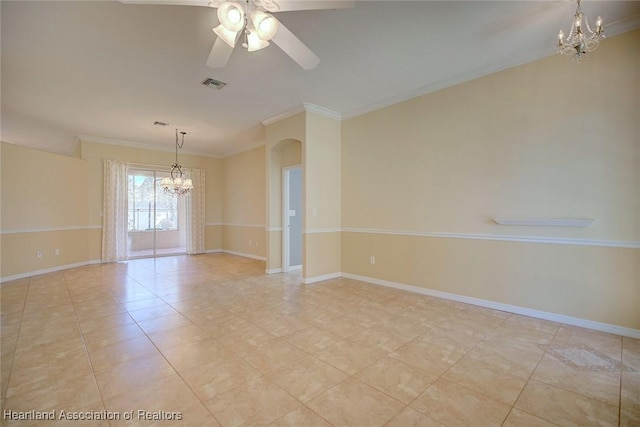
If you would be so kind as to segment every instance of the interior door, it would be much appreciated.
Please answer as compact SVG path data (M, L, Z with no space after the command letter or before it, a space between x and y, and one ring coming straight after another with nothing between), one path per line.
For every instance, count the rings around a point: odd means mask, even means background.
M302 170L299 166L294 168L286 168L284 173L285 189L284 193L285 201L284 206L285 240L285 258L284 267L285 271L301 268L302 262L302 180Z

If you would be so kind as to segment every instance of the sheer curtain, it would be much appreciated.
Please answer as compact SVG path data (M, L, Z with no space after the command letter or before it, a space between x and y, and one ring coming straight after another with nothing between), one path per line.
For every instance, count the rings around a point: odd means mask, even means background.
M201 169L189 169L188 173L191 178L193 183L193 187L186 199L186 225L187 223L186 250L187 254L196 254L205 252L205 170Z
M103 215L102 258L102 262L113 262L126 259L127 255L128 223L128 213L127 209L128 197L127 172L127 163L123 161L104 159L104 182Z

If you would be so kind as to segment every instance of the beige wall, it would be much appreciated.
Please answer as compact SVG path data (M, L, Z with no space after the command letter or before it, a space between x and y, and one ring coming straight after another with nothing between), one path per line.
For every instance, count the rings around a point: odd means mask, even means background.
M291 143L286 144L282 150L282 157L281 165L283 168L286 167L298 166L302 164L302 144L297 141L291 140Z
M87 216L88 212L86 202L88 190L86 179L88 165L86 161L6 143L2 143L2 230L56 227L88 226Z
M306 207L305 218L305 228L309 229L324 228L340 228L340 196L341 192L340 165L341 123L337 120L312 113L307 113L306 142L303 147L303 153L305 185L305 203Z
M59 230L3 234L1 242L1 266L0 277L5 278L75 264L83 264L100 258L91 258L91 254L88 249L88 243L94 230L86 229L73 229L69 230ZM36 255L38 251L43 251L43 257L39 259ZM60 255L55 255L58 248Z
M266 219L265 146L261 146L248 151L224 158L222 163L223 171L223 196L222 200L223 212L223 226L222 249L255 256L264 257L266 253Z
M640 322L640 258L638 249L579 246L501 241L496 241L344 232L342 236L342 270L348 273L460 295L638 329ZM370 255L376 256L376 265L369 264Z
M640 329L640 250L607 246L638 245L640 238L640 55L636 47L640 41L640 30L606 40L590 60L577 64L556 55L344 121L342 129L342 229L342 272L350 273ZM597 241L600 246L588 246L392 235L362 232L370 229L392 232L427 233L456 233L471 237L481 235L543 237ZM588 228L499 226L492 221L495 216L513 218L594 218L596 222ZM376 265L368 263L371 255L376 256Z
M89 261L91 259L87 249L87 239L95 230L89 229L88 207L86 202L89 190L86 178L89 166L86 161L5 143L1 143L1 226L2 232L0 277L7 277L69 264ZM38 250L43 252L42 258L37 257ZM60 255L54 254L57 248Z
M341 123L337 120L310 112L306 113L306 142L303 146L304 181L305 199L305 217L303 226L305 230L303 257L303 278L312 279L321 276L336 274L340 273L340 243L339 230L340 226L341 182L340 174L341 138Z
M266 232L264 226L259 227L253 226L246 226L224 225L222 233L222 250L237 254L254 257L262 259L265 257L266 249Z
M325 276L338 277L340 272L341 258L341 232L323 232L321 233L307 233L303 234L304 259L303 272L303 277L308 280L312 281L316 281Z
M112 159L167 168L175 162L175 153L167 151L159 151L126 146L99 143L88 141L81 141L81 155L88 163L88 181L90 190L88 199L89 219L91 225L102 226L101 212L103 208L103 159ZM223 174L222 159L210 157L185 154L179 153L179 159L182 166L186 168L199 168L205 170L206 178L206 189L205 220L207 224L205 238L205 250L211 250L219 249L222 238L219 225L222 221L222 180ZM90 251L101 253L101 235L94 235L89 243Z
M74 153L80 159L27 148L2 142L2 244L2 269L0 277L16 276L72 264L100 260L101 256L103 185L103 159L117 159L129 162L168 168L174 161L174 153L84 141L79 141ZM222 248L223 233L222 224L223 167L222 159L194 155L180 154L180 161L183 166L206 169L206 217L205 244L208 251ZM264 176L264 160L256 162L258 169L257 176ZM264 217L264 196L261 201L257 202ZM35 256L38 251L44 252L42 259ZM57 248L60 255L54 255Z

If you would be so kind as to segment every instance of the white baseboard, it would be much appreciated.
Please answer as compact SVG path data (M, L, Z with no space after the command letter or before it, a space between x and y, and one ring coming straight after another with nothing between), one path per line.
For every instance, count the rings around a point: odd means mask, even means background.
M269 274L269 275L273 274L282 273L283 272L282 268L275 268L271 269L267 269L265 270L265 274Z
M626 327L583 319L570 316L552 313L539 310L470 297L409 285L363 276L347 273L341 273L342 277L374 284L426 295L488 308L556 322L633 338L640 339L640 330Z
M98 264L103 262L100 260L89 260L86 261L52 267L14 275L2 277L0 279L0 283L3 283L15 280L17 280L33 276L55 272L63 270L85 266L87 265Z
M95 264L101 264L102 260L89 260L87 261L57 266L49 268L37 270L10 276L0 277L0 283L2 283L48 273ZM207 253L220 253L222 252L244 257L265 261L267 258L254 255L220 249L211 249L204 252Z
M221 252L238 256L254 259L262 261L266 261L266 257L250 254L234 251L223 249L222 248Z
M335 272L337 273L332 273L320 276L317 276L305 278L302 279L302 283L305 284L312 284L318 282L329 280L341 277L342 274L339 272Z

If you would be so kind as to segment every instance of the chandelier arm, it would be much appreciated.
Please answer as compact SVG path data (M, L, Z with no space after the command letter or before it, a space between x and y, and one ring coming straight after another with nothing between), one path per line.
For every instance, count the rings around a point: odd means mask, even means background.
M592 37L596 34L591 28L589 24L589 22L586 16L584 18L585 24L587 29L590 34L590 37Z
M565 55L570 56L577 61L586 56L587 53L596 49L599 45L602 38L604 38L604 33L602 30L602 17L597 18L595 31L593 30L587 18L582 9L580 0L576 0L577 4L577 8L571 26L571 30L565 39L561 30L558 36L558 53Z

